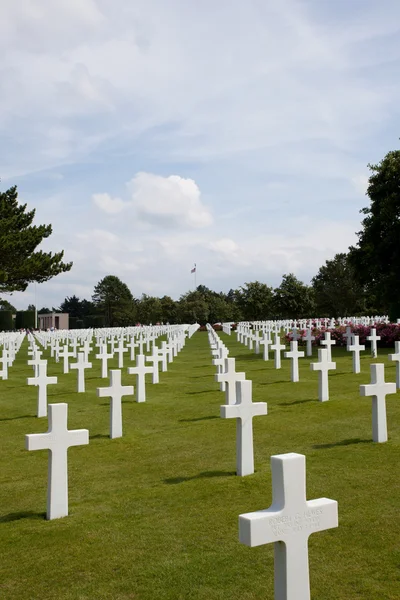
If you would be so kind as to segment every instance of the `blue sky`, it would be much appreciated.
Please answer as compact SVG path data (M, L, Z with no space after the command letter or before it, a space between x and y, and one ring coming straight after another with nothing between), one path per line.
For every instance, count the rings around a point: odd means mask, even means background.
M94 285L107 274L119 275L137 297L143 293L177 297L194 285L190 270L195 262L198 267L198 282L222 291L256 278L276 287L284 273L293 272L307 283L325 261L355 242L360 225L360 209L369 203L365 195L369 162L377 162L390 150L398 147L400 100L400 4L396 1L265 0L232 1L156 0L115 1L95 0L42 0L39 4L27 0L2 6L2 22L0 80L1 190L17 183L21 200L36 208L38 223L52 223L54 233L42 246L54 251L64 248L66 260L74 260L73 270L37 287L38 305L57 306L67 296L91 297ZM25 293L14 294L10 299L19 309L33 301L35 289L31 285Z

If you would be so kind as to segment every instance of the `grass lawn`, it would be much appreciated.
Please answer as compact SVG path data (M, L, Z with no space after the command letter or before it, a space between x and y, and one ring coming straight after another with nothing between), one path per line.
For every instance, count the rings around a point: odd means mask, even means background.
M267 363L236 342L236 336L220 335L237 361L237 369L253 381L253 401L268 401L268 415L253 419L256 474L242 478L235 476L235 421L219 419L219 407L225 400L216 383L206 333L197 332L170 366L168 373L160 373L160 385L147 385L147 403L139 404L126 397L123 401L123 439L109 440L109 400L96 397L96 386L107 386L109 381L100 379L100 362L92 357L93 369L86 372L86 394L75 394L76 371L63 376L61 364L49 359L48 375L59 375L59 384L48 388L50 402L68 402L70 429L89 428L90 445L69 449L69 518L46 522L47 451L26 452L24 434L47 431L47 419L36 419L36 388L25 385L33 370L27 366L27 341L22 347L6 381L0 381L0 600L250 600L273 599L273 545L249 548L238 543L238 515L269 507L271 500L270 456L291 451L307 455L307 499L326 497L339 501L339 528L311 535L309 542L312 600L400 600L400 394L387 397L389 443L372 444L371 398L360 398L358 385L370 382L369 367L371 360L364 352L361 375L352 374L352 357L342 349L333 349L338 371L330 373L330 402L317 402L317 374L310 371L308 358L300 361L300 383L290 383L290 362L283 358L281 370L274 370L272 359ZM395 381L395 366L386 360L387 350L379 350L378 362L386 363L386 381ZM123 384L135 383L124 368Z

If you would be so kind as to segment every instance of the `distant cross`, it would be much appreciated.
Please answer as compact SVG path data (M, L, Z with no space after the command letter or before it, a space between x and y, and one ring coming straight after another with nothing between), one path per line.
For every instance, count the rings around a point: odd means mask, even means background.
M328 351L328 360L332 362L332 346L336 344L336 340L332 340L331 337L331 333L327 331L325 333L325 339L320 342L321 345L325 346Z
M156 344L154 342L153 347L152 353L150 356L146 356L146 361L154 363L153 364L152 383L154 384L158 384L159 382L159 363L163 362L163 357L160 353L158 348Z
M301 337L296 327L295 326L292 330L292 341L298 341L300 338Z
M85 369L92 368L92 363L85 361L85 354L82 352L78 352L77 363L72 363L70 366L71 369L77 369L77 393L81 393L85 392Z
M358 373L360 373L360 351L364 351L365 350L365 346L359 344L359 337L358 335L354 335L352 339L352 343L347 349L353 353L353 372L357 374Z
M225 360L228 356L228 352L227 348L222 344L217 351L217 358L212 360L212 364L217 367L217 375L224 373L225 364ZM220 390L225 393L226 388L226 384L224 380L220 380L216 379L220 384ZM214 351L213 354L214 356Z
M376 335L376 330L375 328L371 328L370 333L370 337L369 335L366 339L371 342L371 354L372 358L376 358L377 356L377 341L381 341L381 337Z
M168 368L167 360L168 350L167 345L165 341L164 340L161 344L161 348L159 352L162 358L161 369L162 372L167 372Z
M37 375L31 378L27 378L27 385L38 386L37 414L38 418L45 417L47 416L47 385L57 384L59 378L55 377L51 377L47 376L47 361L41 361L38 367L39 371Z
M269 346L273 343L270 337L269 333L265 332L264 331L262 339L259 341L260 345L263 345L263 360L268 362L269 358Z
M130 360L133 362L135 359L135 348L139 347L138 346L138 345L135 341L135 339L133 335L130 339L130 340L127 345L128 349L130 349Z
M110 386L106 388L97 388L97 397L111 397L110 414L110 438L114 439L115 438L122 437L122 397L134 394L134 386L121 386L121 370L110 370Z
M32 359L28 360L27 363L29 366L33 366L35 377L37 377L38 373L39 365L43 363L43 359L41 359L42 353L43 352L36 349L33 355Z
M312 335L312 329L307 327L306 334L303 336L306 341L306 353L307 357L312 356L312 343L315 339L315 336Z
M328 360L328 353L327 349L318 349L318 362L309 364L312 371L319 371L319 401L323 402L329 400L329 391L328 374L329 370L336 370L336 363L332 362Z
M290 341L290 352L285 352L284 354L285 358L291 358L291 382L299 382L299 370L298 359L305 356L304 352L298 350L298 341Z
M0 372L0 376L3 380L7 380L8 378L8 368L9 354L8 350L4 349L3 348L2 357L0 357L0 363L2 367L1 371Z
M252 403L252 381L244 380L236 381L236 389L237 403L233 405L229 404L220 406L220 414L221 418L237 418L237 438L236 442L237 448L237 475L244 476L254 473L253 429L252 424L253 417L267 414L267 404L264 402Z
M138 340L138 342L139 354L143 354L143 348L145 341L144 341L142 336L140 336Z
M63 517L68 515L68 481L67 458L68 447L89 444L89 433L87 429L75 430L67 430L67 417L68 405L65 403L58 404L49 404L49 428L46 433L36 434L30 434L25 436L26 444L26 449L30 451L46 449L50 450L48 476L47 505L47 519L50 520Z
M220 383L224 382L226 386L225 390L226 394L226 405L234 405L236 402L236 382L245 379L245 372L235 372L235 358L223 358L224 364L224 371L216 374L216 381Z
M254 350L255 350L255 354L258 355L260 352L260 344L261 340L260 331L258 330L256 330L253 335L253 339L255 343Z
M397 389L400 389L400 341L396 341L395 344L395 353L393 354L388 355L388 360L396 363L396 385Z
M313 533L338 527L338 507L336 501L325 498L306 501L306 479L305 456L294 453L271 456L273 502L269 509L239 515L239 539L241 543L251 547L274 543L275 565L275 600L310 600L310 591L308 549L308 538Z
M352 337L353 337L352 330L350 326L348 326L346 327L346 331L343 335L343 336L346 340L347 351L348 350L349 352L349 346L351 345Z
M388 441L386 410L386 395L396 393L396 383L385 383L384 364L370 364L371 374L371 384L360 386L360 396L372 396L372 419L373 441L380 443Z
M65 344L61 350L59 350L59 355L63 360L63 373L68 375L69 371L69 358L71 358L75 356L75 354L73 350L70 351L68 344Z
M136 374L136 400L138 403L146 401L146 391L145 374L153 372L153 367L145 367L145 357L142 353L136 356L136 367L128 367L128 374L132 375Z
M278 334L275 334L275 341L273 345L271 345L271 350L273 350L275 354L274 355L274 361L275 369L280 369L281 367L281 350L283 350L287 347L285 345L280 343L280 338Z
M118 346L115 351L118 356L118 367L119 369L123 368L124 364L123 363L123 357L124 353L128 352L128 349L124 347L124 340L120 338L118 345Z
M101 377L103 378L107 378L108 374L108 359L112 359L113 358L113 354L112 353L108 354L107 352L108 348L106 343L103 343L100 347L100 353L96 355L95 354L95 358L101 360Z

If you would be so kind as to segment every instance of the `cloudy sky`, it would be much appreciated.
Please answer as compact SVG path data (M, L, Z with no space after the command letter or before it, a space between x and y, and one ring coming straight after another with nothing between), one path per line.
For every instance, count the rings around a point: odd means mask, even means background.
M256 279L278 286L283 273L293 272L307 283L325 261L355 242L360 225L360 209L368 203L365 193L369 162L378 162L387 151L398 147L400 100L400 2L396 0L253 0L134 0L21 0L2 3L0 47L0 170L2 191L17 183L21 200L36 208L37 223L52 223L54 233L42 248L57 251L65 248L65 258L74 262L72 271L37 287L38 305L58 306L67 295L90 298L95 284L108 273L118 275L134 292L177 297L193 286L192 265L197 262L198 282L222 291ZM26 308L35 296L31 285L26 292L8 298L19 308Z

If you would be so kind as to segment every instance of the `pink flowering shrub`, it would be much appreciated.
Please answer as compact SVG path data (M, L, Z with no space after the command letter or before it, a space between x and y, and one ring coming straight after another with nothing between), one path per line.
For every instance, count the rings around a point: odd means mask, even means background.
M381 323L374 326L377 336L382 338L378 342L378 346L390 348L394 346L395 341L400 341L400 325L396 324L389 324ZM336 340L336 347L343 347L347 345L345 334L347 328L343 326L332 329L323 327L319 329L315 328L311 331L315 339L312 344L319 347L320 341L324 339L326 330L331 332L331 339ZM367 326L358 325L356 326L351 326L352 334L358 335L360 344L364 344L370 347L370 343L366 338L370 335L371 327ZM306 343L303 337L306 333L306 330L297 330L298 335L302 337L298 340L300 345L305 345ZM293 337L292 331L285 335L286 342L292 341Z

